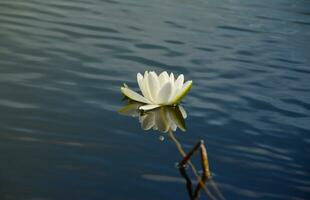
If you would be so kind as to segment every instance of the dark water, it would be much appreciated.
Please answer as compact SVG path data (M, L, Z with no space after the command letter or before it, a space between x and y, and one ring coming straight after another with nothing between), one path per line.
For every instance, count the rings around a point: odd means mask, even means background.
M165 70L178 74L183 73L186 79L194 80L193 87L183 104L188 113L186 134L179 131L175 135L187 152L200 139L205 139L214 181L226 199L310 199L310 147L310 136L310 2L306 0L226 0L222 1L148 0L76 0L0 0L0 199L6 200L129 199L188 199L185 182L175 165L181 158L174 144L166 134L142 130L137 119L120 115L116 112L124 103L118 87L124 82L136 88L136 73L151 69L159 72ZM200 199L209 199L202 191Z

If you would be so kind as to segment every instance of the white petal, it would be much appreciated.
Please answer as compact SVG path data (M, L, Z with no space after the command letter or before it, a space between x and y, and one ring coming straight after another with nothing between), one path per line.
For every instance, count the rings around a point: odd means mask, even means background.
M144 74L144 78L148 75L148 71L145 71Z
M142 93L143 91L142 92L143 88L143 86L142 88L143 84L143 77L141 73L138 73L137 76L137 80L139 87Z
M187 81L183 86L181 90L176 94L175 95L172 100L171 103L172 104L176 104L180 102L184 96L188 93L192 86L192 81Z
M148 130L152 128L153 126L154 128L155 122L155 114L153 113L149 113L146 115L144 115L139 118L140 124L141 122L141 126L144 130Z
M137 81L140 87L141 83L142 85L143 77L141 73L140 73L138 73L137 76Z
M162 107L159 109L154 110L154 112L156 115L155 119L155 123L159 131L163 132L167 132L169 128L169 122L167 118L167 113L165 107Z
M133 100L136 101L144 103L150 104L151 102L141 95L130 89L129 88L121 87L121 91L124 95Z
M183 85L184 81L184 76L182 73L181 76L180 74L175 82L175 87L179 89L181 89Z
M175 124L178 127L183 131L186 131L185 122L183 115L179 108L173 108L169 109L170 112L169 113L171 124Z
M166 71L162 72L159 76L160 87L162 87L168 80L169 82L169 76L167 72Z
M177 87L176 89L175 84L175 78L173 73L170 73L169 81L171 82L172 88L172 93L171 91L172 95L170 97L175 95Z
M173 90L171 82L166 82L168 83L165 83L158 93L157 97L156 98L157 102L155 103L162 104L168 104L168 102L171 96L172 90Z
M185 109L184 110L183 106L179 105L178 107L184 119L188 118L187 117L187 113Z
M169 99L168 102L171 102L181 89L176 88L175 84L171 82L172 88L171 94Z
M173 73L170 73L170 80L171 82L175 82L175 78Z
M146 98L150 101L153 102L153 99L150 93L149 85L148 81L149 73L146 71L144 74L143 82L142 83L144 92L143 94L145 97Z
M141 110L145 110L143 111L152 110L156 108L160 107L160 105L156 105L152 104L154 105L145 105L138 108Z
M159 82L157 74L154 72L150 72L148 78L148 83L150 95L152 98L154 103L155 102L156 102L157 93L158 93L160 86L159 87Z
M143 78L144 79L141 73L138 73L137 76L137 81L140 89L144 97L148 98L146 93L147 93L145 86L143 82Z

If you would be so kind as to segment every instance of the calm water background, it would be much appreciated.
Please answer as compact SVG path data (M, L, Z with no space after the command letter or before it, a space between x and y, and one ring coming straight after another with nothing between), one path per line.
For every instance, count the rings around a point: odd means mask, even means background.
M206 141L213 177L226 199L309 199L310 191L309 155L310 131L310 55L310 0L227 0L221 1L151 0L54 0L0 0L0 197L5 200L112 199L188 199L184 182L174 164L181 158L171 140L163 134L141 131L138 120L119 115L116 110L123 105L118 87L124 82L136 89L136 73L146 70L171 71L178 74L183 73L187 79L194 79L194 86L184 102L185 107L189 114L186 133L175 133L186 151L200 139ZM165 137L164 142L158 139L160 135Z

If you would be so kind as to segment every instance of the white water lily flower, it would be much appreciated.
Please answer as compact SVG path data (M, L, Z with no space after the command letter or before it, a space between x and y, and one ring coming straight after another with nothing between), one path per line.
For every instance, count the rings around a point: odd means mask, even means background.
M128 88L126 84L121 88L122 93L127 97L132 100L146 104L140 107L139 109L144 110L151 110L161 106L172 105L177 105L182 99L189 91L192 86L192 81L186 81L184 84L184 75L182 74L175 79L174 74L171 72L170 77L166 71L165 71L158 75L153 71L149 72L145 70L144 76L140 73L137 74L137 81L140 89L143 95L141 95L134 91Z

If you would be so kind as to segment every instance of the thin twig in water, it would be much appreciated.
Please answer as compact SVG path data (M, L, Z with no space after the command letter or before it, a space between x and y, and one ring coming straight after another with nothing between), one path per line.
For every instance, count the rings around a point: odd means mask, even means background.
M180 167L184 167L184 166L187 162L192 169L197 179L199 184L204 190L210 199L215 200L216 200L216 198L210 191L206 186L204 182L199 175L198 171L197 170L191 161L190 158L195 152L199 148L200 148L201 160L203 171L204 176L203 179L207 179L211 176L211 172L210 172L208 160L207 153L206 149L202 140L197 143L191 151L187 154L185 152L182 147L182 146L176 138L171 130L169 130L169 135L170 137L175 143L179 152L183 157L182 161L178 163ZM209 180L209 182L212 187L221 200L225 200L225 198L218 188L215 182L211 180Z
M199 184L204 190L210 199L215 200L217 200L216 199L205 185L203 181L201 179L198 172L192 162L191 162L189 158L187 162L192 169L196 177ZM169 134L171 138L175 143L180 154L185 158L187 154L186 154L181 145L175 137L172 131L170 129Z

